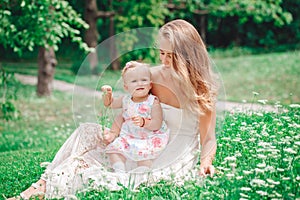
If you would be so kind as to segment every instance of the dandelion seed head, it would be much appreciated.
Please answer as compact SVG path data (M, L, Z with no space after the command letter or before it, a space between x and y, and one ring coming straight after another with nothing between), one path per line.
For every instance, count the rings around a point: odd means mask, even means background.
M268 157L262 154L257 154L257 157L261 159L266 159Z
M261 190L257 191L256 192L256 193L262 196L267 196L269 194L267 192L263 191L259 191Z
M262 173L266 172L262 169L256 168L254 169L256 173Z
M277 197L281 197L283 196L276 191L273 191L273 192Z
M265 171L275 172L275 168L272 166L266 166Z
M251 180L250 184L255 185L257 185L262 186L260 185L265 186L266 184L266 182L264 180L258 179L255 179Z
M280 179L286 181L292 179L289 177L283 177Z
M239 152L236 152L235 155L235 157L241 157L243 155Z
M229 157L231 156L226 157L224 160L227 161L236 161L236 157L234 156Z
M236 138L232 139L232 141L237 142L241 141L241 138Z
M266 179L267 182L274 185L279 185L281 183L279 181L275 181L271 179Z
M266 166L266 164L264 163L260 163L256 165L257 167L261 168L265 168Z
M234 163L230 163L229 166L233 168L234 168L238 165L237 164L233 162Z
M252 171L244 170L243 169L243 173L246 175L247 175L254 173Z
M264 105L269 101L265 99L260 99L262 100L258 100L256 101Z
M251 188L247 187L241 187L240 190L245 191L251 191Z
M290 104L289 107L294 108L300 108L300 104Z
M259 112L258 112L254 114L258 115L256 116L263 117L263 113Z
M288 153L295 154L296 154L298 153L291 148L286 148L282 150L286 152Z
M249 198L249 196L243 193L240 193L241 198L242 197Z
M229 178L234 177L234 174L233 173L229 173L225 175Z

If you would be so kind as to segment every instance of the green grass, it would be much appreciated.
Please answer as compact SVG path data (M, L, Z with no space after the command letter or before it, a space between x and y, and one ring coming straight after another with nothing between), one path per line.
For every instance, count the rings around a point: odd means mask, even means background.
M300 197L299 187L300 173L299 157L300 135L300 107L294 104L294 107L286 106L280 108L278 113L253 112L239 113L226 113L225 120L217 130L218 150L214 164L218 172L213 178L199 179L187 182L182 186L178 186L173 182L160 181L157 185L149 187L142 185L139 190L135 192L125 188L121 191L113 192L105 189L101 191L94 190L76 195L81 199L244 199L295 199ZM37 98L35 92L35 87L22 85L14 81L9 87L9 92L15 92L18 96L13 102L20 112L19 119L8 121L0 119L0 154L1 158L0 169L0 196L10 197L16 195L28 187L33 182L38 180L44 169L40 166L40 162L51 161L59 148L75 128L72 113L72 96L68 93L55 92L51 98Z
M300 90L299 86L300 82L299 75L300 77L300 69L299 65L300 61L300 51L291 52L277 53L255 55L249 55L225 58L218 58L214 59L218 70L223 80L226 93L226 100L240 102L244 100L251 103L253 99L253 91L260 94L256 97L259 99L265 99L269 101L269 103L274 103L278 101L283 104L300 103Z

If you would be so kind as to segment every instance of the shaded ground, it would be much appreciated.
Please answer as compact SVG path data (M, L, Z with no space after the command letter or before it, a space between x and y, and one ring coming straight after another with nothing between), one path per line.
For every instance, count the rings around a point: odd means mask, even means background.
M272 112L273 111L277 111L277 108L273 106L269 105L258 104L246 103L227 102L222 101L217 103L217 109L223 111L221 110L234 111L243 111L252 110L256 111L260 110ZM75 85L62 81L58 80L54 80L53 84L53 88L54 90L58 90L64 92L74 92ZM24 84L35 85L37 84L37 77L28 75L15 74L15 76L20 82ZM76 85L76 92L80 92L83 95L88 95L101 98L101 92L92 90L92 89L87 88L79 86Z

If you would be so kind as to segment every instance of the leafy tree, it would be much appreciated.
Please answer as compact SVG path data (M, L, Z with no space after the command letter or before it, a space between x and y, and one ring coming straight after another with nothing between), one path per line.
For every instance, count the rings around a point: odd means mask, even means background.
M228 45L233 42L238 45L242 45L250 41L255 42L255 45L267 45L272 44L272 40L274 40L275 34L275 29L291 23L293 19L292 14L283 8L283 0L200 0L189 0L185 1L179 0L174 0L172 3L172 7L174 11L171 16L172 18L179 17L190 19L197 27L205 39L206 32L210 33L208 36L209 43L214 44L217 46ZM267 25L268 30L262 28Z
M165 22L166 16L168 16L169 12L167 8L167 2L159 0L147 0L143 1L135 0L130 1L113 1L113 8L116 12L115 21L116 28L116 33L121 33L124 37L123 41L118 41L118 48L121 52L125 50L123 49L132 50L129 54L123 56L121 62L125 62L129 60L142 60L146 58L150 59L149 61L155 62L157 50L153 49L140 49L138 47L141 43L137 37L143 35L143 40L151 41L154 43L157 35L152 32L142 32L135 34L131 34L137 32L134 29L145 27L158 27L162 26ZM140 50L134 51L135 49L139 49ZM147 42L148 44L151 42Z
M21 56L23 52L27 50L32 51L39 46L38 65L39 67L37 91L38 95L43 96L50 95L52 90L51 86L57 62L55 54L59 47L58 46L62 39L66 37L71 37L72 41L78 43L81 48L87 51L89 50L88 46L83 42L80 36L80 30L84 28L88 28L88 25L84 22L79 14L71 7L67 1L63 0L45 0L41 1L23 0L1 0L0 7L0 18L1 22L0 33L0 43L6 48L11 48Z

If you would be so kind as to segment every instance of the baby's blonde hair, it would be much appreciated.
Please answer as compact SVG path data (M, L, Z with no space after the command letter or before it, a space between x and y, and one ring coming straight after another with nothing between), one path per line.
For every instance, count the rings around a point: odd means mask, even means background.
M218 87L216 81L216 75L212 71L211 63L205 46L199 34L193 25L183 20L174 20L162 26L159 32L159 37L169 41L172 49L172 66L175 72L174 77L178 82L188 101L184 107L186 107L193 112L201 114L208 110L212 110L215 106Z
M129 69L135 68L138 67L142 67L148 70L146 71L149 71L150 77L151 79L151 74L150 69L148 64L142 63L135 61L129 61L129 63L128 61L123 69L121 74L124 80L124 76L128 70Z

